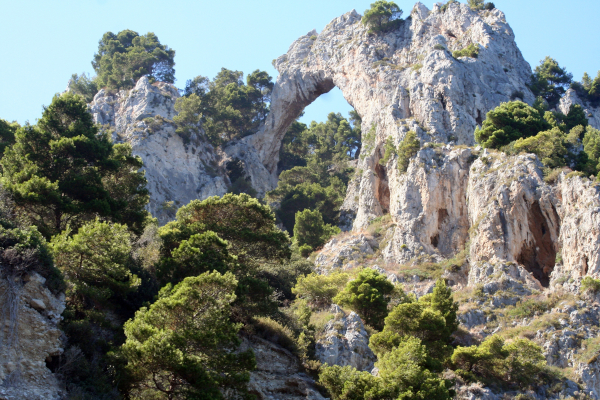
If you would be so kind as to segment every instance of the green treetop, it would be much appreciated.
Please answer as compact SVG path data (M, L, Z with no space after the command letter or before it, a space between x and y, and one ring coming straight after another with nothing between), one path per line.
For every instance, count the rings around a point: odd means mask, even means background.
M370 9L366 10L362 19L362 23L370 27L369 33L384 31L391 29L397 26L397 21L401 21L400 18L403 12L396 3L389 1L379 0L373 3L372 2Z
M162 289L158 300L148 308L139 309L134 319L125 324L126 343L122 346L122 353L127 360L128 384L128 393L131 399L191 399L204 400L225 399L224 390L238 398L248 398L246 385L249 380L249 371L254 369L256 364L252 350L237 351L241 341L237 335L242 325L231 322L231 305L235 300L236 279L230 272L222 275L215 271L187 278L174 287L168 286Z
M94 56L92 64L97 75L97 85L101 87L105 86L113 89L132 88L141 76L149 76L151 80L173 83L175 79L174 61L175 51L166 46L161 44L157 36L151 32L142 36L131 30L124 30L115 35L112 31L105 33L99 42L98 51Z
M557 61L547 56L535 69L531 79L530 90L537 96L542 96L548 103L550 108L554 108L558 103L572 81L572 74L568 73L564 68L560 67Z
M23 211L31 223L37 226L46 237L62 232L69 223L74 230L85 221L99 216L109 218L116 222L127 223L136 233L141 233L147 214L144 208L148 200L148 193L145 187L146 181L139 169L142 165L140 159L132 156L130 146L113 146L105 132L99 132L83 99L77 95L68 93L53 98L51 105L45 108L42 117L36 126L27 125L17 130L15 144L6 150L1 162L3 171L2 184L14 198L17 207Z

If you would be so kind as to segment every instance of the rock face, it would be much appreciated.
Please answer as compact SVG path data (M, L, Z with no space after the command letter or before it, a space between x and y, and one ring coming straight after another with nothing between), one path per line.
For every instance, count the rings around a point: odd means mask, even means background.
M354 311L347 315L340 307L334 304L331 308L330 312L334 314L334 318L327 323L323 331L324 338L317 341L316 348L316 357L324 364L346 366L351 366L360 371L372 371L376 358L372 351L368 346L369 342L369 336L360 318Z
M384 142L391 137L397 145L409 130L415 130L423 142L473 144L473 129L484 120L486 112L500 104L517 96L531 103L533 96L526 85L531 73L530 66L523 58L514 41L514 35L500 10L480 12L471 10L466 4L453 3L444 12L436 4L431 11L418 2L399 29L385 34L370 35L357 12L353 11L331 21L319 34L313 31L295 41L286 54L276 59L275 66L280 73L272 95L271 110L263 129L255 135L243 139L226 151L230 154L248 153L245 149L254 148L256 157L271 175L275 175L281 140L292 121L317 97L337 86L362 118L363 142L356 178L352 183L344 207L349 226L364 227L372 219L389 211L389 201L398 195L388 183L388 169L379 165ZM451 53L471 44L479 45L479 58L455 58Z
M45 279L36 273L32 273L25 284L0 280L0 306L2 310L0 325L0 399L15 399L50 400L61 398L62 392L58 379L46 365L47 361L62 354L61 332L57 326L65 307L64 295L56 297L44 285Z
M301 371L301 366L298 358L285 349L273 343L257 337L245 338L241 348L242 352L251 346L256 357L257 369L251 372L248 388L250 393L256 395L259 400L277 400L281 399L300 400L326 400L315 388L315 382L307 375Z
M142 157L150 194L149 211L163 224L174 218L176 209L194 199L204 199L211 196L226 194L229 182L223 166L226 161L203 137L201 129L192 137L185 139L175 133L175 127L171 120L177 113L174 108L175 101L180 95L174 86L164 83L150 84L147 78L143 76L131 91L121 91L113 95L103 90L99 91L90 105L90 110L96 122L103 125L108 125L113 131L112 136L115 143L127 142L132 146L133 154Z
M564 96L561 98L558 109L566 115L569 112L571 105L581 105L588 119L589 124L595 128L600 130L600 108L591 106L591 105L581 100L573 89L568 89Z

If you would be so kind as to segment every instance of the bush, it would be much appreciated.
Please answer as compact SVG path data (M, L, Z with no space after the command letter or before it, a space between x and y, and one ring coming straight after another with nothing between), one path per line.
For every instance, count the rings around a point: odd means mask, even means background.
M550 128L550 124L543 119L538 111L534 108L521 101L514 101L503 104L488 112L481 128L477 127L475 131L475 138L483 147L498 149L518 139L537 135L539 132L544 131Z
M585 132L584 137L582 142L584 146L584 151L587 159L585 163L584 170L589 174L599 175L598 174L600 171L600 131L590 126L588 126Z
M589 276L587 276L582 279L581 283L580 290L582 293L586 292L594 294L600 293L600 281L599 279L595 279Z
M400 144L397 151L398 155L398 168L401 173L405 173L407 171L411 158L417 154L420 148L420 142L416 135L416 132L413 131L409 131L404 138Z
M383 321L388 313L387 307L390 299L390 295L394 292L394 285L388 280L386 276L370 268L365 268L360 271L356 279L349 282L344 289L333 300L336 304L346 305L358 313L364 322L380 330L383 326Z
M278 344L293 353L297 353L299 349L298 342L292 330L288 327L283 325L279 322L267 317L258 317L247 329L251 329L253 333L260 337L273 343Z
M565 158L568 152L565 146L565 136L556 126L553 130L541 132L534 136L523 139L523 138L518 139L513 145L514 151L518 153L522 151L536 154L545 166L549 168L557 168L565 166L566 161Z
M468 4L471 9L476 10L483 10L485 6L484 1L485 0L468 0Z
M444 46L444 45L437 43L434 47L435 50L442 50L444 51L448 49Z
M174 61L175 51L166 46L161 44L157 36L153 32L142 36L135 32L128 29L115 34L111 32L105 33L99 43L98 51L94 56L92 63L97 75L96 79L98 87L107 87L111 89L127 89L134 86L139 78L146 75L153 81L159 81L173 83L175 79Z
M394 146L392 137L388 137L384 145L384 155L382 159L380 159L379 164L385 166L390 159L395 155L397 154L397 150Z
M336 271L326 275L321 275L312 273L303 277L299 277L297 282L292 291L297 298L306 299L313 309L323 309L330 306L334 297L344 288L349 278L349 274Z
M383 0L378 0L371 4L371 8L365 11L361 22L369 27L369 33L383 32L391 30L397 27L402 20L400 18L403 12L394 2Z
M449 0L439 8L441 13L445 13L449 6L454 3L458 3L458 1L456 0Z
M296 213L294 229L294 240L300 247L307 245L313 249L317 249L326 243L331 236L340 233L340 229L337 227L329 225L324 223L320 212L317 210L312 211L308 209L304 209L306 210Z
M479 380L487 384L495 384L505 387L516 386L523 389L532 384L543 384L543 376L545 372L546 362L541 347L527 339L518 339L506 344L497 334L487 338L478 346L464 347L458 346L454 352L451 359L457 374L470 381Z
M461 50L454 51L452 54L454 58L459 59L457 58L464 57L477 58L479 53L479 45L477 44L471 43L471 44Z

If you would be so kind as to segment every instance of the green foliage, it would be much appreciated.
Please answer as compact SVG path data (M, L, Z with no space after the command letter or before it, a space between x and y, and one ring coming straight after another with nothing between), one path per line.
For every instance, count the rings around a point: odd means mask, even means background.
M393 140L390 136L386 141L384 145L384 154L383 158L379 161L380 165L381 165L385 166L390 159L395 155L397 154L397 151L393 144Z
M12 146L15 142L15 135L16 131L20 128L19 124L15 122L11 123L0 118L0 155L4 153L5 148Z
M126 342L122 347L122 353L127 361L126 370L128 374L128 397L135 399L224 399L222 389L232 391L247 398L246 384L249 380L249 371L256 367L252 350L236 352L240 342L238 335L241 324L232 323L230 317L232 304L237 296L233 293L238 284L231 272L224 275L213 272L187 278L175 287L168 286L161 291L160 297L151 307L140 309L133 320L128 321L125 325Z
M131 147L125 145L113 146L105 132L99 132L87 110L87 105L81 97L68 93L53 98L51 105L45 108L42 117L36 126L26 125L16 131L16 144L7 150L1 162L3 171L2 184L14 198L16 206L26 214L30 224L37 226L41 233L48 238L63 231L68 224L75 230L85 222L98 216L109 218L115 222L126 223L133 231L141 233L148 214L144 209L148 199L148 193L145 187L146 181L139 169L142 165L141 159L131 156Z
M466 47L461 50L454 51L452 54L454 58L459 59L457 58L463 57L478 58L479 52L479 45L477 44L471 43Z
M334 366L322 368L319 377L319 381L329 392L334 400L340 399L375 400L401 399L406 400L444 400L452 398L451 382L441 378L427 369L428 358L426 349L418 338L407 338L389 352L382 355L376 365L379 371L378 376L374 376L367 372L360 372L349 366L344 367Z
M23 227L17 226L14 222L7 219L3 216L0 220L0 262L2 266L0 269L0 278L20 282L27 274L37 273L46 279L46 285L53 293L57 293L65 289L65 284L62 275L58 269L54 266L52 258L45 240L35 227Z
M87 103L91 103L94 97L99 90L97 83L94 79L90 78L88 74L83 73L80 75L74 73L68 83L68 90L73 93L77 94L83 97Z
M200 76L188 81L184 92L184 96L176 101L176 109L184 114L173 119L178 125L178 134L190 136L190 130L197 129L200 122L210 142L215 146L254 133L265 120L269 110L270 95L274 85L271 77L264 71L256 70L246 77L246 84L243 80L243 73L222 68L215 78L211 81L204 77Z
M92 303L102 308L111 306L110 299L116 296L123 296L138 287L140 283L139 278L131 273L127 264L131 250L130 233L125 225L96 221L84 224L72 238L69 228L59 235L53 237L50 245L56 266L61 270L68 282L67 294L70 303L85 304Z
M266 279L260 272L261 265L279 264L289 260L291 254L289 237L275 225L275 219L271 210L246 194L237 195L227 194L221 198L214 196L203 201L195 200L179 209L175 220L158 230L163 241L159 271L163 280L182 279L188 274L195 274L210 268L216 268L234 273L239 283L236 292L238 299L235 304L234 314L237 319L248 319L254 314L271 313L277 305L272 298L272 289L268 284ZM226 249L221 239L227 242Z
M293 255L291 260L280 264L278 263L272 263L262 264L260 268L260 274L277 293L282 295L283 299L290 300L294 298L292 291L293 287L297 284L298 279L313 272L314 265L310 262L295 255Z
M539 346L527 339L517 339L506 344L497 334L487 338L478 346L462 347L458 345L451 358L452 363L456 369L456 373L468 380L479 380L487 384L493 384L502 387L516 386L524 390L529 385L543 383L546 363L542 350Z
M299 345L293 331L288 327L283 325L279 322L268 317L259 317L253 322L251 327L246 328L256 335L273 343L278 344L293 353L297 353L299 350Z
M582 279L580 289L581 292L588 292L594 294L600 293L600 281L599 279L595 279L589 276L587 276Z
M369 27L369 33L384 32L397 28L399 24L402 20L400 18L403 12L398 6L398 5L391 1L382 0L378 0L370 5L370 9L366 10L361 22Z
M217 234L211 231L201 233L193 234L189 238L180 242L179 246L171 252L171 257L163 257L158 264L156 273L159 281L163 285L168 283L177 284L187 277L193 276L197 276L205 272L216 271L220 273L224 273L228 271L234 270L237 259L229 254L227 247L228 243L220 238Z
M382 322L388 313L387 309L391 294L394 292L394 285L383 275L372 269L367 268L360 271L357 277L346 285L343 291L339 292L333 300L335 303L348 306L358 313L361 318L369 325L379 329L383 327Z
M295 214L306 209L319 210L326 224L338 225L339 210L344 199L347 185L353 170L348 165L348 161L357 158L360 146L360 119L357 114L351 113L354 127L340 114L329 113L326 123L317 123L313 121L308 129L305 124L293 123L285 136L280 155L281 163L277 166L281 172L277 188L267 194L268 201L279 205L276 215L289 232L294 232Z
M521 138L527 138L550 128L550 124L543 119L535 108L529 106L525 103L520 101L504 103L488 112L481 128L477 127L475 131L475 138L483 147L490 148L499 148Z
M531 82L529 86L534 95L543 97L548 103L550 108L555 108L572 80L572 74L567 73L565 69L560 67L557 61L547 56L544 60L540 61L540 65L536 67L531 78Z
M136 32L129 30L124 30L115 35L112 31L105 33L99 43L98 51L94 56L92 64L97 75L96 82L98 87L107 87L111 89L128 89L133 87L141 76L148 76L153 81L159 81L173 83L175 79L174 61L175 51L166 46L161 44L157 36L151 32L141 36Z
M585 134L582 142L584 146L584 152L587 158L584 169L587 173L597 175L600 170L600 131L590 126L588 126L585 132Z
M555 168L565 166L565 157L567 154L567 150L564 144L565 136L560 130L561 129L555 127L551 130L541 132L535 136L529 137L525 139L521 138L514 143L514 149L517 153L523 151L529 153L535 153L544 165L550 168Z
M583 109L580 105L576 104L571 104L569 111L565 117L564 115L563 122L565 125L565 133L577 126L581 126L586 127L588 124L588 120Z
M420 148L420 142L416 135L416 132L412 131L409 131L404 138L400 144L397 151L398 155L398 168L401 173L405 173L407 171L411 158L416 155Z
M323 275L312 273L303 277L299 277L296 284L291 290L298 298L307 300L309 305L314 309L324 309L332 304L333 299L345 286L349 279L349 274L336 271L327 275Z
M407 337L414 337L419 338L432 358L429 362L431 368L440 368L439 360L443 361L452 353L449 345L451 341L451 335L458 327L456 314L458 307L454 301L450 290L441 278L436 283L433 294L421 297L418 302L408 297L404 297L400 303L393 309L385 319L385 324L382 332L376 334L371 337L369 346L378 355L388 352L398 345Z
M338 227L329 225L324 223L321 213L317 210L312 211L308 209L296 213L294 228L294 239L298 246L308 245L313 249L317 249L326 243L331 236L340 233L340 229Z
M585 71L581 82L575 82L571 83L571 88L574 89L580 98L591 103L593 106L597 106L600 102L600 70L597 75L593 80Z

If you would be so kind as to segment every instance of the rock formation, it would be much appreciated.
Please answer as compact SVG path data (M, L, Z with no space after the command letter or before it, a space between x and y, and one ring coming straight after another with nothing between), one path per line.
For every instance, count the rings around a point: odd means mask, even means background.
M369 336L360 318L354 311L347 315L340 307L335 304L331 306L330 312L334 314L334 318L327 323L324 329L323 338L317 341L316 348L316 357L324 364L345 366L349 365L360 371L372 371L376 358L372 351L368 346L369 340Z
M200 129L196 135L186 139L177 134L172 119L177 113L174 108L175 101L179 96L177 89L172 85L164 83L151 84L147 78L143 76L131 91L121 91L115 94L100 90L90 105L90 110L94 117L96 123L108 126L112 131L112 138L115 143L126 142L132 144L133 154L142 157L150 194L149 211L163 224L174 218L176 209L194 199L226 194L229 181L224 170L222 158L204 138Z
M25 277L26 283L0 280L0 399L13 399L52 400L61 398L62 392L60 382L47 366L47 362L63 353L61 337L62 333L57 326L65 307L64 295L55 296L44 285L45 279L34 272Z

